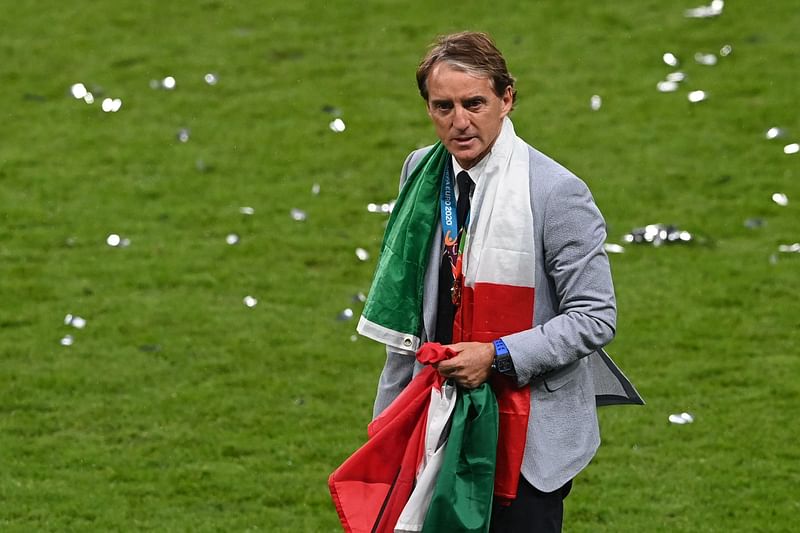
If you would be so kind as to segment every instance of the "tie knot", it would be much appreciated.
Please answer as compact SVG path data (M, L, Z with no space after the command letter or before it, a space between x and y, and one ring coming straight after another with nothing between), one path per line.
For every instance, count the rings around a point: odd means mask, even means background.
M464 193L469 195L472 184L473 183L470 176L467 171L460 171L457 176L457 183L459 194Z

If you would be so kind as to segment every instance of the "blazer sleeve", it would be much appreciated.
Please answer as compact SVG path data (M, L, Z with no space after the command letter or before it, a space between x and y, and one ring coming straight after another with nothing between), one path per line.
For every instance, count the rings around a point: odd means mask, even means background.
M616 303L609 261L604 249L606 237L605 223L585 183L571 174L560 178L550 190L544 203L542 234L543 259L538 260L537 268L543 268L548 285L540 288L537 275L537 299L541 290L549 291L554 303L554 315L544 323L525 331L503 337L514 362L519 387L538 377L566 366L604 346L613 339L616 327Z

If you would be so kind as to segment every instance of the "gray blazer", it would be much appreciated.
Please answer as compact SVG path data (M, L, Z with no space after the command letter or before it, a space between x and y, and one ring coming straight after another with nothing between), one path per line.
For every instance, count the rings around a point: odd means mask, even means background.
M511 354L517 374L518 386L531 386L531 409L521 474L535 487L546 492L554 491L573 478L590 462L600 443L596 406L613 403L644 403L635 389L602 349L615 335L616 303L608 258L603 248L606 238L605 224L586 184L558 163L529 146L530 160L531 200L535 232L536 260L534 328L503 337ZM375 417L392 402L420 368L413 355L387 347L387 359L380 378L374 412ZM438 287L438 268L442 242L435 238L425 279L422 340L431 339L435 330ZM401 185L427 151L429 147L411 153L402 166Z

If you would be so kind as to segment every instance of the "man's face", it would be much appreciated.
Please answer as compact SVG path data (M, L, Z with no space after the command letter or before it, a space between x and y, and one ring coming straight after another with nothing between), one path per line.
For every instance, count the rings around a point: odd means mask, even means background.
M503 119L510 112L513 101L512 89L508 87L502 97L496 96L490 78L477 77L454 68L446 63L436 63L427 78L428 101L427 109L436 129L436 133L447 149L464 169L469 169L481 160L490 150L501 130Z

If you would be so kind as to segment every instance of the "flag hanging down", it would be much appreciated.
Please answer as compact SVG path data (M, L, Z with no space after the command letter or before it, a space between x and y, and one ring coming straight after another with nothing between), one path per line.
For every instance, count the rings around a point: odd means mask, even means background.
M371 532L443 531L441 524L448 523L446 530L470 532L488 531L494 483L494 468L498 428L497 402L488 383L470 391L446 382L430 365L419 373L397 398L368 428L369 440L337 469L329 477L329 488L344 530L352 533ZM453 351L432 343L418 358L423 362L431 363L451 355Z

